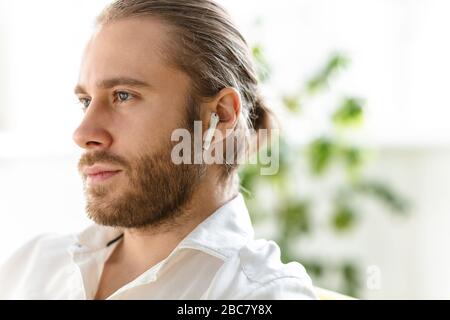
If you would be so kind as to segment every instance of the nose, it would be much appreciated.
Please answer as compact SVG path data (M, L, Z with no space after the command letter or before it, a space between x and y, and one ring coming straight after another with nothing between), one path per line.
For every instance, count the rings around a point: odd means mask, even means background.
M91 105L88 109L80 125L73 134L73 139L78 146L87 150L104 150L109 148L113 141L112 135L107 128L107 114L91 102Z

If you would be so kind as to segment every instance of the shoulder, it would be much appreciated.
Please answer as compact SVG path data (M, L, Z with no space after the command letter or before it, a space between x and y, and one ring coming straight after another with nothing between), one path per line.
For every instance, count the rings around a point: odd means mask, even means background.
M0 293L0 299L5 292L13 289L17 285L39 274L39 271L46 270L46 274L51 274L55 270L70 259L68 249L74 238L71 236L63 236L55 234L42 234L31 239L20 247L4 262L0 266L0 282L2 286Z
M251 240L245 245L232 257L226 261L217 275L214 291L218 298L227 299L267 299L271 300L284 299L315 299L316 297L313 288L312 282L305 269L299 262L291 262L286 264L281 261L280 247L274 242L261 239L262 240Z
M58 259L62 257L62 255L68 254L68 249L74 242L74 237L69 235L65 236L54 234L41 234L31 239L16 250L1 266L0 271L8 267L23 268L28 262L36 260L44 260L48 261L56 258Z
M248 243L239 251L239 259L242 272L252 285L254 289L244 298L249 299L306 299L315 298L312 282L305 269L299 262L292 262L285 264L281 261L281 254L279 246L274 241L260 240L255 240Z
M47 234L41 234L32 238L18 248L13 254L6 262L6 264L10 262L20 261L24 261L35 258L39 256L47 258L51 258L53 256L58 256L62 253L66 252L70 245L74 244L74 237L69 235L64 236L62 235L46 233Z

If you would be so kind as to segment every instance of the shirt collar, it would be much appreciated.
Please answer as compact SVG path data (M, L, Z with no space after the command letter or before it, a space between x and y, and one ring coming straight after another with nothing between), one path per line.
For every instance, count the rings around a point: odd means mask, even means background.
M220 258L228 258L237 250L241 248L249 240L254 238L254 232L250 218L243 196L240 194L217 210L210 216L201 223L179 244L178 248L190 248L197 249L216 256Z
M254 238L254 232L248 211L242 194L238 194L235 198L221 207L201 223L187 236L181 241L175 250L184 249L192 249L199 250L222 259L228 258L232 255L249 240ZM89 251L94 251L104 249L119 239L123 233L123 229L103 226L94 224L76 236L78 247L83 248Z

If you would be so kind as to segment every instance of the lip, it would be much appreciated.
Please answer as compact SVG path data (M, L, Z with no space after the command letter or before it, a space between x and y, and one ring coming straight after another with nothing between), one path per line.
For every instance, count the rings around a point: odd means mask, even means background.
M93 165L95 166L88 167L83 170L83 174L85 175L87 184L91 184L100 183L110 179L111 178L119 174L122 170L116 168L100 165Z

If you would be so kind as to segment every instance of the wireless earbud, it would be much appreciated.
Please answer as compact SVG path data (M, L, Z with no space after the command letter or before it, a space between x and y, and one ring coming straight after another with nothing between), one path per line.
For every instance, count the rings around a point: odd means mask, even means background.
M206 136L204 140L203 150L208 150L210 147L212 141L213 135L214 137L214 132L220 120L218 114L216 113L212 113L211 116L209 128L207 131Z

